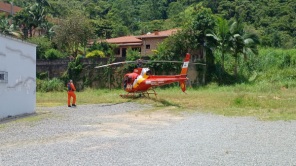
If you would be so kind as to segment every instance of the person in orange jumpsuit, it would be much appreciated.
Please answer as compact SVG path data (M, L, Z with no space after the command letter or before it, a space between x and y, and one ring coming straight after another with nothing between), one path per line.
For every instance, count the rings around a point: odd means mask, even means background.
M76 89L74 85L72 80L71 79L67 85L68 91L68 107L71 107L71 97L73 98L72 105L73 106L75 107L76 105L76 94L73 92L77 90Z

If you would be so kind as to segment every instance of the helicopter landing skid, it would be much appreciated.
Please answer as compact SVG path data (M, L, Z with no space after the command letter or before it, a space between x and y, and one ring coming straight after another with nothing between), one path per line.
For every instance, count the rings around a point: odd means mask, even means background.
M125 94L121 94L120 96L123 98L137 98L141 97L141 94L135 93L129 93Z
M141 93L142 95L146 97L150 97L150 94L154 94L155 97L157 97L157 94L154 89L150 89L146 91Z
M154 89L150 89L150 90L142 92L135 92L124 94L119 95L123 98L133 98L146 97L150 97L150 94L154 94L156 98L157 96L157 94Z

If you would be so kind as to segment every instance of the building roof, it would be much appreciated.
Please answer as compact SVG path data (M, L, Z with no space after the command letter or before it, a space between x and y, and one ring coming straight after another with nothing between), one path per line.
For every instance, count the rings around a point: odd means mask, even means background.
M142 45L142 40L140 39L147 38L165 38L176 33L176 32L181 29L169 29L171 30L159 31L155 31L152 33L148 33L144 35L136 36L126 36L114 38L107 39L105 40L107 43L116 44L120 46L129 46L127 45L134 46L138 46ZM103 41L101 40L89 40L89 44L91 45L92 44L96 41Z
M88 44L91 45L95 43L96 42L106 42L111 44L115 44L121 46L138 46L142 45L142 40L135 38L137 37L131 36L125 36L121 37L113 38L103 40L99 39L93 39L89 40Z
M162 38L167 37L176 33L177 33L178 29L179 31L180 29L175 28L177 29L173 29L162 31L155 31L152 33L148 33L144 35L137 36L135 37L139 39L146 38Z
M37 45L33 43L19 39L11 36L5 35L0 32L0 38L4 38L16 41L30 45L37 47Z
M124 37L120 37L108 39L105 40L109 43L116 44L132 43L141 43L142 41L134 36L122 36Z
M5 12L11 14L11 13L13 14L22 10L23 9L17 6L12 6L12 4L8 3L0 2L0 12Z

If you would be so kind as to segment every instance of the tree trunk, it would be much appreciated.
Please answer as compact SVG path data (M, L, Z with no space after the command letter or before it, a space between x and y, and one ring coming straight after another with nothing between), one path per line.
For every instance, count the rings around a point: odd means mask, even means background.
M202 84L205 85L206 81L207 65L204 66L204 69L203 75ZM206 65L207 64L206 55L206 50L204 46L202 46L203 57L205 62L205 63Z
M238 61L239 59L237 53L235 56L235 60L234 73L234 74L237 79L238 71Z

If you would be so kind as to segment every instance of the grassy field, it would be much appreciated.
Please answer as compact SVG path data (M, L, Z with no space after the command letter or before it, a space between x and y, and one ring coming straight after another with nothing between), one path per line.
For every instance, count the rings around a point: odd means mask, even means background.
M77 92L77 105L87 104L110 103L134 102L152 104L157 107L175 106L175 111L205 112L228 116L252 116L262 120L296 120L296 99L295 97L296 89L288 89L281 87L263 84L264 85L241 85L220 87L215 85L210 85L206 87L195 89L188 88L185 95L179 88L156 89L158 94L157 98L153 97L149 98L125 99L120 97L119 95L125 92L122 90L106 90L108 89L99 90L87 89L82 92ZM57 92L43 93L37 92L37 106L67 106L67 92Z

